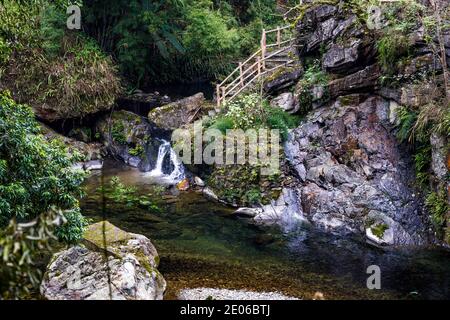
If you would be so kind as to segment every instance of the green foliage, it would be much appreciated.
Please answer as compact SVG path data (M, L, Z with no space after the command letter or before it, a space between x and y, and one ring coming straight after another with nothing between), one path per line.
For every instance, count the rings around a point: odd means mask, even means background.
M377 42L378 58L385 73L389 75L396 73L397 69L397 63L401 58L410 54L410 45L408 37L399 33L397 30L393 29L384 34Z
M221 130L224 134L229 129L240 129L245 130L263 128L280 130L282 140L287 140L289 129L296 127L300 121L300 117L289 114L278 108L271 107L265 99L261 99L257 94L246 94L238 97L230 103L227 103L225 107L227 111L224 115L220 116L213 121L211 127Z
M117 97L121 92L121 84L111 60L102 53L99 47L95 42L78 32L71 32L66 29L66 7L72 1L58 1L54 3L44 0L37 0L32 2L24 2L20 4L14 1L5 1L4 7L0 8L0 38L10 48L6 51L10 57L13 52L14 59L10 59L5 64L3 74L9 81L2 81L2 87L8 89L13 92L18 101L25 102L34 107L45 107L61 117L75 117L84 115L112 105ZM6 52L1 48L0 52Z
M147 83L161 83L173 81L189 81L199 79L212 79L230 72L236 60L253 52L259 41L262 28L284 23L276 11L277 3L271 0L246 1L188 0L151 1L132 0L106 1L84 0L83 5L84 27L88 34L96 39L103 49L116 57L124 74L138 84Z
M415 168L417 181L420 186L427 188L429 184L430 168L432 155L431 154L431 147L428 143L418 147L418 148L414 156Z
M144 150L145 151L143 146L141 145L136 145L135 147L130 149L128 153L132 156L142 156L144 154Z
M279 108L267 107L267 122L268 126L272 129L276 129L280 130L282 141L286 141L288 138L289 130L298 126L300 122L301 118L300 116L291 115L285 112Z
M411 137L413 128L417 119L417 115L416 113L409 110L408 108L404 107L400 107L396 112L399 120L398 131L397 135L398 139L402 142L409 140Z
M230 130L234 128L234 122L232 118L230 117L223 116L218 118L217 118L210 127L210 128L219 130L224 134L226 134L227 130Z
M108 185L102 187L97 191L104 193L105 197L110 200L117 204L122 204L128 207L139 207L146 210L157 213L161 211L159 207L151 198L156 195L160 195L163 190L156 188L152 194L146 195L139 195L136 188L132 186L127 186L116 176L111 179Z
M8 270L0 270L10 275L10 283L17 284L18 288L13 289L12 295L18 294L17 290L24 287L36 285L39 275L31 271L34 257L39 254L39 250L51 239L54 230L60 240L69 243L77 242L81 238L86 221L80 214L78 199L82 196L81 185L85 175L83 171L72 169L72 165L80 160L78 154L69 155L66 148L60 141L56 140L49 142L40 134L40 127L34 119L34 114L29 106L16 104L11 98L8 92L0 94L0 246L3 250L2 255ZM26 227L22 227L28 232L23 233L17 223L30 224ZM55 223L57 214L63 223ZM11 247L15 250L5 249Z
M124 132L125 128L125 127L122 121L115 121L111 127L111 136L114 142L118 143L123 145L127 143L126 137Z
M262 198L261 192L259 188L255 188L246 192L244 197L247 202L253 205L258 204L261 202Z
M374 235L380 239L382 239L384 236L386 230L390 228L389 227L388 225L379 223L380 224L378 224L371 226L371 230Z
M0 65L5 64L7 63L12 52L12 50L6 42L5 40L0 37Z
M413 48L408 33L416 29L419 25L425 13L425 6L416 1L412 0L401 0L393 3L385 8L384 15L387 21L387 26L383 29L381 38L377 41L378 59L384 71L388 75L392 75L396 73L398 64L401 60L402 57L408 57L412 52Z
M295 94L299 97L300 109L300 114L305 114L311 110L312 106L313 98L312 91L315 86L323 86L325 91L326 90L325 86L328 82L328 75L322 70L320 61L315 60L307 67L304 74L302 78L298 83L296 87ZM322 99L327 99L327 92Z
M444 187L442 190L437 192L433 192L429 193L426 199L426 204L431 214L431 222L432 222L438 237L442 239L444 238L446 231L446 226L447 216L450 210L449 204L447 200L447 193Z

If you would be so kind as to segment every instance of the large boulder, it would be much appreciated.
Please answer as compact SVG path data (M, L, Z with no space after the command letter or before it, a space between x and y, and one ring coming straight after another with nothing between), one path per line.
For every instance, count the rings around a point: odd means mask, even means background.
M105 221L90 226L85 234L84 246L76 246L55 254L46 271L41 287L41 293L47 300L161 300L167 285L163 277L158 271L159 257L155 248L147 237L126 232Z
M299 108L298 100L297 102L294 95L294 94L290 92L286 92L279 95L273 99L270 103L272 107L279 108L286 112L287 112L292 114L297 112Z
M169 103L172 101L167 95L162 95L158 92L150 93L145 93L141 91L137 91L130 95L119 98L117 101L118 106L122 109L132 111L138 114L148 114L149 111L153 109Z
M374 64L354 73L338 79L331 81L328 85L329 98L334 99L340 96L346 95L351 93L362 92L371 92L376 89L378 84L379 78L381 74L380 69L378 65Z
M106 155L106 151L102 144L93 142L94 143L87 143L70 138L64 136L58 133L48 126L42 123L40 123L42 133L46 139L51 140L57 139L66 145L70 153L71 152L76 151L82 155L84 162L97 161L102 160L105 155Z
M264 91L270 94L276 93L288 88L296 83L302 74L302 70L298 69L281 69L280 71L275 73L267 79L265 80L264 87Z
M358 95L339 98L333 105L314 110L305 123L293 131L285 147L286 154L300 181L297 187L301 205L301 213L315 224L332 230L364 234L367 228L373 228L375 233L380 237L380 242L391 244L420 244L428 241L427 226L427 216L420 199L420 192L414 189L414 168L407 151L397 141L394 128L395 119L392 115L395 104L376 96L366 97Z
M205 101L203 93L197 93L196 95L180 100L158 108L156 108L149 112L148 116L149 120L156 124L160 128L167 130L176 130L187 124L191 123L199 113Z
M110 114L105 116L98 121L96 125L96 130L100 135L101 139L111 155L118 158L127 164L134 167L155 167L151 165L146 165L150 162L154 163L158 154L159 145L162 143L153 137L161 135L152 124L142 117L127 111L115 111Z

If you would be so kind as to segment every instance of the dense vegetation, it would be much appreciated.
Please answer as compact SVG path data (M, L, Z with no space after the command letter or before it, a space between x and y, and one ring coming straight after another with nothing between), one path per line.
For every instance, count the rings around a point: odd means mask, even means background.
M36 257L42 249L48 248L49 241L56 236L65 243L73 243L80 240L86 223L79 210L79 199L82 194L80 185L84 178L84 172L70 168L79 158L78 154L69 155L62 142L55 140L48 142L40 133L40 128L30 107L16 104L7 92L0 94L0 176L0 246L2 262L0 270L3 280L8 278L9 282L2 282L0 294L10 297L19 296L23 290L39 283L39 276L33 266Z
M258 44L263 26L268 27L283 23L282 15L276 11L277 2L272 0L245 1L223 0L178 0L160 1L122 0L113 2L104 0L98 1L85 0L83 10L85 16L85 31L97 40L103 49L115 57L122 71L132 83L142 84L217 78L227 72L240 57L248 55Z
M79 117L111 106L121 91L120 81L115 68L110 58L103 54L98 45L93 40L78 32L68 30L66 26L67 17L66 12L67 1L58 1L54 2L42 0L30 1L24 1L4 0L0 6L0 89L8 89L19 102L26 102L34 108L39 110L43 117L56 118Z

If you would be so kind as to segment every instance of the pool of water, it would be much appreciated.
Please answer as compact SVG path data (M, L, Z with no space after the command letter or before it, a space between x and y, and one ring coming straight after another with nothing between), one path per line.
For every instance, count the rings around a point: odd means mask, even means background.
M199 191L179 192L172 188L155 195L155 182L148 175L111 160L107 161L103 170L92 175L85 183L86 196L82 203L83 213L95 221L106 219L124 230L148 236L155 245L161 257L160 270L168 282L167 299L174 299L181 288L208 287L270 291L278 291L301 298L309 299L318 291L322 292L326 299L412 299L416 298L431 299L450 299L450 254L448 250L435 248L419 249L383 249L372 247L360 238L342 237L323 232L308 225L300 225L288 234L276 227L256 225L249 220L232 216L233 209L207 200ZM134 186L141 195L151 194L161 210L150 210L115 202L109 199L99 187L108 183L113 176L118 176L125 185ZM378 265L381 270L381 290L367 290L366 283L368 277L367 270L369 265Z

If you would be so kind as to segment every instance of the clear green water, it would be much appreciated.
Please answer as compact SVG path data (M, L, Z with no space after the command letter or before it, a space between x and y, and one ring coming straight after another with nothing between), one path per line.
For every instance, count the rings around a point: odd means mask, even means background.
M160 270L168 282L167 299L174 299L180 288L195 287L212 287L274 291L279 291L302 298L310 298L319 290L328 299L383 299L387 298L404 299L420 298L429 299L450 299L450 251L435 248L399 250L395 249L383 250L369 246L363 239L343 237L327 234L304 224L288 234L276 227L258 226L248 220L232 216L233 209L206 200L198 191L180 192L169 190L154 198L162 210L156 213L143 209L106 200L98 189L103 184L108 183L113 176L119 176L126 185L135 186L140 194L147 194L154 189L151 179L146 175L116 162L111 161L106 163L104 170L95 174L86 181L87 196L82 203L84 214L95 221L106 219L124 230L148 236L156 246L161 258ZM367 267L374 264L380 266L382 273L382 290L371 291L366 288Z

